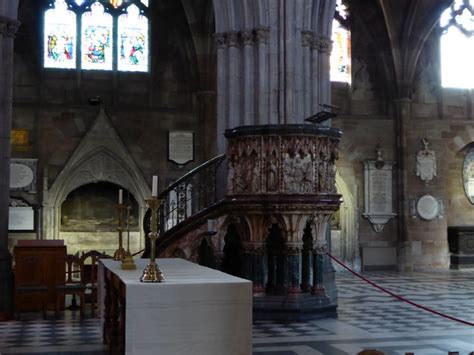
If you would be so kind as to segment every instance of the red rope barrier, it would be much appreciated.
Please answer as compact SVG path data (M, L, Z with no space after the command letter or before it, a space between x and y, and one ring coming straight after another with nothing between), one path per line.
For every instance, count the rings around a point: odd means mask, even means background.
M347 270L364 281L385 293L386 293L399 300L400 301L405 302L411 305L429 312L448 319L467 325L474 327L474 323L469 322L455 317L444 314L421 305L407 299L401 296L397 295L390 291L376 284L372 281L359 274L348 267L336 258L327 252L325 253L333 260Z

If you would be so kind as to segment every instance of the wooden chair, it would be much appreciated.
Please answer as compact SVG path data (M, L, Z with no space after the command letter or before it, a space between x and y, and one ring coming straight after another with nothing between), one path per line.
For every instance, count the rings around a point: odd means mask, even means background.
M357 355L384 355L386 354L378 350L372 349L366 349L368 350L364 350L357 353Z
M98 269L98 259L108 259L112 258L112 257L102 252L96 250L92 250L86 253L82 252L81 259L84 266L84 283L90 293L90 301L91 305L92 315L95 316L95 312L97 307L97 291Z
M59 312L63 301L66 295L77 295L80 299L80 314L82 318L84 315L85 297L86 287L84 283L84 269L82 259L74 255L67 255L65 259L66 267L65 283L61 285L56 286L56 309L55 307L56 316L59 316Z

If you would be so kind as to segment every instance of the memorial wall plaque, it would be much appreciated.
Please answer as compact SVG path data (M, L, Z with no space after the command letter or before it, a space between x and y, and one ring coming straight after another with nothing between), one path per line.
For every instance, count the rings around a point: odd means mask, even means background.
M194 160L194 133L190 131L171 131L168 135L168 160L175 162L176 164L183 165Z
M8 225L9 231L32 231L35 229L34 222L34 211L32 207L9 207L9 221Z
M397 215L393 213L392 198L392 172L395 162L389 161L366 160L364 162L364 179L365 187L364 191L365 203L365 208L363 216L369 220L376 232L381 232L388 221Z
M435 218L442 218L444 214L444 206L443 201L432 196L428 194L422 196L416 200L412 200L412 217L415 218L419 217L424 220L429 221Z
M24 191L32 193L36 193L36 179L37 163L37 159L10 159L10 190L17 191Z

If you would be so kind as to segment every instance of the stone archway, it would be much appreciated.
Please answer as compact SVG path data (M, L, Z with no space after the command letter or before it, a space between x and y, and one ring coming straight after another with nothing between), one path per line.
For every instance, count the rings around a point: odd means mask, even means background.
M42 239L60 239L60 226L61 206L70 192L84 185L96 182L109 182L124 188L130 192L138 202L139 208L139 220L143 220L146 209L145 199L150 195L150 190L139 170L111 123L103 108L92 127L83 139L50 189L45 188L44 195L44 204L42 212ZM140 222L140 241L143 241L143 229Z
M360 269L360 255L359 246L358 223L358 208L356 200L353 193L349 188L342 177L337 170L336 177L336 186L337 192L343 196L343 201L340 206L338 211L339 219L339 225L337 229L331 226L331 250L333 255L357 269Z

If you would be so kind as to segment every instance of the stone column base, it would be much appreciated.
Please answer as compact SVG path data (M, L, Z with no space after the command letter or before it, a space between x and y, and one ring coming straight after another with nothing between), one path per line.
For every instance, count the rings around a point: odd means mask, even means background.
M332 301L328 298L323 299L304 293L294 293L292 294L278 296L270 295L254 298L253 305L253 316L255 320L298 321L329 317L335 317L337 314L337 301Z

